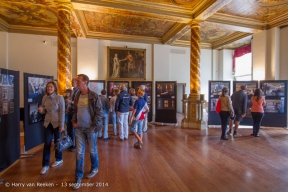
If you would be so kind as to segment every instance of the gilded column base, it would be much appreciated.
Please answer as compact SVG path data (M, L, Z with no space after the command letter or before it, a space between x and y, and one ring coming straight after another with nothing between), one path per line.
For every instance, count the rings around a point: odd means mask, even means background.
M183 100L185 108L184 113L184 117L181 122L181 128L198 129L200 130L208 128L206 123L203 119L203 113L204 103L206 102L204 99L204 95L196 94L190 94L189 98L185 100Z

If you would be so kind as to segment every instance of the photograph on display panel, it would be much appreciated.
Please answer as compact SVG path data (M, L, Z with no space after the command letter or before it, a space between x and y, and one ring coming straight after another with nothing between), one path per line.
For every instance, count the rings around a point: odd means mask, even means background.
M51 81L52 81L52 78L46 77L48 78L30 76L29 78L28 76L28 86L27 84L28 90L28 98L30 99L41 98L45 95L46 91L46 84Z
M14 84L13 79L14 81L14 77L13 75L5 74L0 74L0 115L2 115L12 113L14 112Z
M161 83L157 82L156 87L156 91L157 97L160 97L165 95L174 96L175 96L175 86L174 88L175 83L168 83L170 82L164 83L165 82Z
M107 84L107 96L109 99L114 96L113 93L113 92L115 89L119 90L121 86L121 85L125 84L126 88L127 86L127 92L129 89L129 82L127 81L108 81Z
M91 80L90 79L88 86L89 89L93 91L99 95L101 95L101 92L104 88L105 90L105 81Z
M157 98L157 109L173 110L175 110L175 99L167 98Z
M249 95L252 96L254 95L254 92L258 86L257 87L257 82L234 82L235 84L235 89L232 91L236 91L241 90L241 86L244 85L248 86L247 87L245 91L244 91L249 97Z
M145 63L146 65L146 50L144 49L127 48L117 47L109 47L107 48L108 52L107 54L108 58L107 60L108 68L108 79L134 79L145 80L146 76Z
M264 112L267 113L285 113L285 99L286 98L282 97L279 99L266 99L266 106L264 106Z
M37 103L32 103L28 105L29 119L29 124L31 124L39 122L44 120L43 115L39 113L38 112L38 107L41 106Z
M219 96L222 92L222 88L225 86L226 87L228 87L229 91L228 95L230 95L230 83L228 82L210 82L211 90L210 94L212 95L210 96L215 96L215 95Z
M261 82L261 85L260 86L263 92L263 95L268 96L285 96L285 83L283 82Z
M135 90L137 92L140 86L143 85L145 86L145 93L147 93L147 95L151 95L152 91L152 82L132 82L132 86Z
M210 107L210 111L216 111L216 107L218 100L218 98L215 98L211 99L211 100L210 104L211 102Z

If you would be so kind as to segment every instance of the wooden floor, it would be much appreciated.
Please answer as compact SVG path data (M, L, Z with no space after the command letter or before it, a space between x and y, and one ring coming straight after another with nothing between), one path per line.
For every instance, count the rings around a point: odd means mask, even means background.
M239 129L240 137L230 137L229 141L220 140L221 128L210 128L206 130L188 130L173 126L149 125L149 132L144 134L144 144L141 150L132 147L136 140L130 135L127 141L118 141L112 134L112 127L109 127L111 140L107 141L98 140L99 162L99 171L96 176L90 179L83 178L82 183L90 186L83 186L77 191L87 191L134 192L141 191L146 192L157 191L161 192L192 191L198 192L205 191L234 191L245 192L252 191L263 192L267 191L276 192L288 191L288 131L282 128L262 128L258 138L250 136L251 129ZM72 191L70 184L74 181L75 161L75 152L64 151L63 156L64 164L58 167L49 169L47 175L40 175L42 155L42 149L32 157L20 159L9 168L0 174L0 179L5 179L6 183L0 186L0 191ZM89 153L85 155L85 174L89 171L90 167ZM29 184L37 185L37 183L55 185L51 187L28 187ZM25 187L11 186L20 183L25 184ZM54 161L54 155L52 155L51 165Z

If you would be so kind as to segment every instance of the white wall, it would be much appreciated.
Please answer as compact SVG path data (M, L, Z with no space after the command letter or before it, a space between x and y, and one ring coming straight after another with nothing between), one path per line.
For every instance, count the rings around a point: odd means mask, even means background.
M279 80L279 50L280 42L279 44L280 36L280 29L278 28L274 28L272 29L267 30L267 48L266 55L267 53L266 62L267 60L265 69L266 67L265 79L268 80Z
M279 80L287 80L288 78L287 71L288 73L288 56L287 52L288 48L288 27L285 27L280 30L280 46L279 56L280 60L279 73Z
M153 48L153 76L154 81L170 81L171 75L170 70L171 72L170 65L170 46L168 45L161 45L155 44ZM179 62L178 63L179 65Z
M18 71L20 71L20 107L24 107L23 94L23 73L29 73L42 75L53 76L57 80L57 43L52 43L58 40L56 36L29 35L25 34L20 34L8 33L8 69ZM72 72L75 68L76 64L76 47L71 47L72 63ZM47 42L45 45L42 40L46 40ZM73 39L70 40L73 42Z
M200 66L201 84L201 94L205 94L205 100L208 101L209 84L209 80L212 80L213 78L212 73L213 75L212 69L213 71L213 62L212 64L213 56L213 51L211 50L205 49L201 49Z
M0 46L0 68L5 68L9 67L6 65L8 65L8 61L7 58L8 60L7 54L8 56L8 33L6 32L0 32L0 43L1 41Z
M252 44L252 74L253 72L252 79L255 80L263 80L265 79L266 67L266 58L267 40L266 42L267 36L267 30L260 32L253 35Z
M225 49L218 51L218 80L229 81L233 80L233 73L232 68L233 68L232 64L233 64L232 60L234 51L232 50L228 50Z

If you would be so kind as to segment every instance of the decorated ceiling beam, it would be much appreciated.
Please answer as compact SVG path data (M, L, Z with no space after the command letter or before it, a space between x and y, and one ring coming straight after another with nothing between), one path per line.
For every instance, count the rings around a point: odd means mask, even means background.
M217 1L212 5L204 10L203 12L199 14L195 14L195 19L200 20L206 20L206 19L214 14L223 7L230 3L233 0L219 0Z
M217 49L224 45L229 44L238 40L246 37L252 35L252 33L239 32L235 32L231 34L219 39L216 41L212 42L212 47L213 49Z

